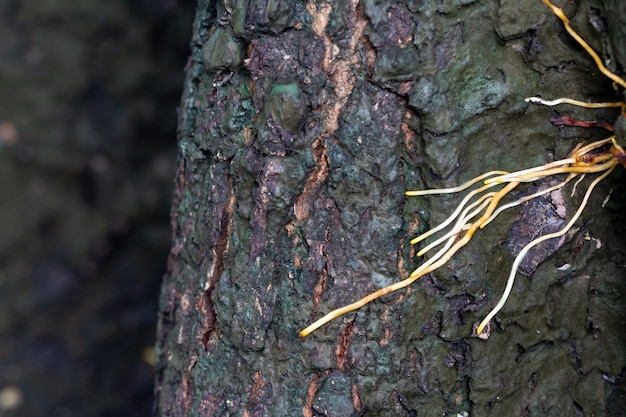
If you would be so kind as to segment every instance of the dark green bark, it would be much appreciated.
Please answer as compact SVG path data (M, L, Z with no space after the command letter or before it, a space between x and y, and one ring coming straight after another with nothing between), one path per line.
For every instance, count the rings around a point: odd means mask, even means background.
M497 317L488 341L471 338L472 327L498 301L512 261L511 224L519 211L508 212L483 231L443 269L417 282L410 289L388 296L332 322L303 340L296 333L316 318L405 276L418 264L408 240L444 219L459 201L459 196L406 199L404 190L455 185L491 169L517 170L566 156L578 138L601 138L606 132L552 127L548 120L557 110L528 105L523 98L535 95L600 100L616 99L610 83L596 71L592 61L565 33L560 23L540 1L456 1L338 2L200 2L179 125L180 159L173 215L174 243L162 294L158 352L157 415L303 415L307 416L390 415L548 415L603 414L618 405L622 394L619 376L626 361L622 323L625 255L620 243L623 225L620 172L596 191L584 220L555 255L536 253L538 268L530 277L520 276L507 306ZM595 31L588 17L604 13L599 3L587 2L564 9L580 33L600 49L606 35ZM617 118L615 112L566 108L558 110L579 118ZM570 213L580 199L580 192L567 202ZM601 202L613 188L613 196L602 209ZM522 225L542 222L521 217ZM542 204L554 212L551 201Z

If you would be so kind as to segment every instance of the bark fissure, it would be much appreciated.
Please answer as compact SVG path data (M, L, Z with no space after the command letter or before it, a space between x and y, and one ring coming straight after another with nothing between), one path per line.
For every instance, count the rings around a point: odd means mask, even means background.
M349 359L350 339L353 330L354 324L354 320L351 320L345 327L341 334L339 338L339 342L335 350L335 358L336 368L339 370L345 370Z
M232 221L233 212L236 202L236 198L232 183L232 178L226 174L227 189L229 194L227 203L222 208L220 218L218 235L213 250L213 261L207 272L207 279L204 286L204 290L198 304L199 309L203 315L203 330L201 339L205 350L215 328L215 324L217 313L212 298L214 292L221 276L224 271L224 260L225 254L228 248L233 226Z
M305 404L302 410L303 417L314 417L313 404L317 391L318 383L320 379L320 376L314 376L309 383L306 394Z
M298 224L300 224L309 217L310 212L320 187L323 185L327 178L329 170L329 164L327 151L322 138L316 138L311 148L317 166L309 176L301 193L296 199L294 206L294 215Z

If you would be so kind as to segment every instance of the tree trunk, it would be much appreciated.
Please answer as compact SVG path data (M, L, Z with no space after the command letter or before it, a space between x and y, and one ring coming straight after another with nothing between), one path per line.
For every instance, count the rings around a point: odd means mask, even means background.
M156 415L163 416L268 416L603 415L624 405L624 385L619 378L626 361L623 321L626 253L622 244L624 225L621 168L595 191L583 220L561 247L535 254L530 276L519 276L510 301L493 322L488 341L471 337L472 327L498 302L511 266L516 229L542 226L545 215L554 216L553 200L542 199L540 208L510 209L482 231L445 266L410 286L333 321L303 339L297 332L324 314L405 277L420 263L409 240L445 219L462 198L456 195L405 198L404 190L454 186L488 170L518 170L566 156L578 141L609 136L600 130L551 126L548 118L558 112L583 119L616 120L616 111L530 106L523 98L538 95L548 99L564 96L596 101L616 99L611 83L597 71L591 58L567 35L561 23L540 0L508 1L283 1L200 1L179 121L180 154L172 219L173 245L162 292L158 346ZM604 9L596 2L584 0L564 8L573 25L606 59L612 56L604 33L599 33L591 23L604 21ZM570 197L571 185L564 194L570 216L583 193Z

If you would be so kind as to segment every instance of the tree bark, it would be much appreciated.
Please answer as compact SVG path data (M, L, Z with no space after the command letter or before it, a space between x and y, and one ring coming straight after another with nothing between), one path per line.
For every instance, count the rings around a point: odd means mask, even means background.
M555 215L554 201L541 201L542 208L504 213L440 270L397 292L333 321L304 339L297 332L319 317L410 274L419 263L409 239L444 220L459 202L459 195L405 198L404 190L457 185L487 170L518 170L566 156L578 139L605 138L606 132L576 128L555 128L547 120L558 111L582 119L616 120L615 111L539 107L523 100L537 94L549 99L565 96L597 101L615 99L615 91L542 1L297 1L199 2L179 124L180 154L172 218L173 245L161 297L155 410L158 416L254 416L579 415L602 415L623 406L624 386L620 378L626 359L623 319L626 257L620 234L624 231L621 170L596 190L584 220L561 246L537 255L530 277L519 276L510 301L496 319L488 341L471 337L472 328L499 300L513 257L514 229L542 226L542 215ZM604 19L602 3L583 0L564 8L574 27L606 58L612 58L607 35L594 29L594 19ZM570 215L580 201L581 191L571 197L565 197Z

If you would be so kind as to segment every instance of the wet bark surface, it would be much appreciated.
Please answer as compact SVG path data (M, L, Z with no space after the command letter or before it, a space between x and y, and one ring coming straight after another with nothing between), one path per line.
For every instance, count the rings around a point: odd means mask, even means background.
M533 239L533 229L551 222L558 224L577 207L582 193L555 195L501 215L441 269L409 287L331 322L304 339L297 332L324 314L405 277L419 264L409 239L444 220L461 198L453 195L405 199L404 190L453 186L491 169L517 170L565 157L578 141L607 137L603 130L551 126L549 117L563 113L581 119L616 120L616 111L538 107L524 102L525 96L570 97L592 101L620 100L620 96L540 0L486 2L461 0L437 2L407 1L379 2L200 2L194 26L193 53L186 80L179 122L180 151L172 222L174 240L161 297L157 375L157 413L164 416L203 415L405 416L426 415L620 415L625 408L622 375L626 360L624 332L625 278L623 174L620 168L596 190L583 219L563 241L534 253L524 276L519 276L510 300L493 323L488 341L470 337L473 327L498 301L519 242ZM621 69L607 11L600 1L579 1L564 5L574 27L617 69Z
M155 332L158 294L170 244L168 217L175 160L176 107L179 103L191 28L193 8L176 1L127 2L123 1L59 1L25 2L10 0L0 2L0 413L3 417L84 416L148 416L153 404L153 370L150 359Z

